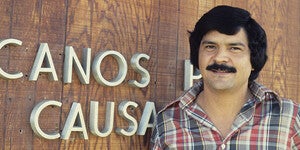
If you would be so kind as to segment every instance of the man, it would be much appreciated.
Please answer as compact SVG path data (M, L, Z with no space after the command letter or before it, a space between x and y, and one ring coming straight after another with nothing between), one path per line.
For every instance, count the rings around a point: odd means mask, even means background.
M202 79L175 101L170 104L158 113L151 140L152 149L196 149L194 150L233 149L247 150L266 149L270 150L277 149L300 149L300 111L299 106L290 100L280 98L277 94L254 81L257 78L267 59L266 49L267 45L266 35L263 29L250 15L248 11L238 8L227 6L217 6L202 16L195 26L194 30L190 34L191 62L195 67L199 69L202 75Z

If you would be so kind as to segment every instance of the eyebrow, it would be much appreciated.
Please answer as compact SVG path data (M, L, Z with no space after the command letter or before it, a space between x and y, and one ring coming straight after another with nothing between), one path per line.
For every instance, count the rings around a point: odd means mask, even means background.
M230 43L227 45L232 46L241 46L246 47L246 45L245 44L240 42L235 42L237 43ZM210 41L202 41L201 44L218 44L216 42Z
M238 43L231 43L228 45L233 46L241 46L246 47L246 45L240 42L236 42Z
M209 41L202 41L201 44L217 44L215 42Z

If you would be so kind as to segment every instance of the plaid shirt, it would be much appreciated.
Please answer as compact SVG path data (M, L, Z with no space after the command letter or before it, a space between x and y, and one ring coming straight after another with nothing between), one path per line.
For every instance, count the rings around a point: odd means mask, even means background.
M250 150L273 150L278 149L283 150L296 149L300 149L300 112L299 105L295 104L293 101L280 98L272 91L255 82L252 83L249 87L254 97L246 102L240 112L235 119L230 132L226 137L222 137L220 133L208 117L206 113L196 104L197 95L204 89L201 81L200 81L178 99L167 106L157 114L156 121L151 139L151 146L153 150L168 149L201 150L229 149Z

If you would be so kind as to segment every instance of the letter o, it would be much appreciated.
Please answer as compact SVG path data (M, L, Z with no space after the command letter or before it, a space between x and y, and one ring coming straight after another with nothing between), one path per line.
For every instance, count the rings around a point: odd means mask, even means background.
M92 65L92 69L93 75L96 81L102 85L109 86L116 86L122 83L124 80L126 76L127 72L127 63L124 57L118 52L113 50L108 50L110 51L106 51L98 53L96 57L95 57ZM107 56L109 56L110 55L116 59L119 67L119 71L117 77L113 79L110 81L105 80L101 73L101 68L100 68L102 60Z

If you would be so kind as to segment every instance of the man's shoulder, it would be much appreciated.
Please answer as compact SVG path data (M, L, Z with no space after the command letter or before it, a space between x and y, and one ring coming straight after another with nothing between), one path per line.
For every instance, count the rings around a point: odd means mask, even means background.
M283 103L283 105L287 105L287 107L297 107L300 105L297 102L287 98L281 97L278 93L263 85L255 81L251 83L250 88L252 94L260 101L265 101L267 102L271 100L272 102L277 101L279 103Z
M290 117L294 119L298 119L299 121L300 111L300 106L297 102L287 98L281 97L276 93L270 93L268 94L272 94L271 99L267 99L264 103L268 104L272 104L269 107L273 110L277 108L279 108L280 111L278 111L279 112L281 116L290 118ZM277 111L271 111L273 112L277 112ZM275 107L275 106L279 106L280 107Z
M265 106L273 108L271 109L273 110L279 108L281 110L280 113L285 114L289 114L289 116L294 116L294 117L298 115L299 116L300 109L300 105L297 102L287 98L281 97L279 94L265 86L259 83L255 82L253 82L250 87L250 89L252 92L252 94L256 97L258 101L263 103L264 105Z
M174 114L174 112L182 111L192 103L196 98L200 91L201 93L202 89L202 82L198 82L200 83L196 83L194 86L187 90L180 96L176 99L169 103L162 109L158 112L158 116L162 114L165 114L170 115Z
M283 105L287 105L293 107L299 107L300 106L299 103L291 99L285 98L280 98L280 100Z
M295 115L292 115L296 117L298 114L298 118L300 114L300 107L299 103L296 102L290 99L283 98L280 98L279 102L280 101L282 113L291 113Z
M176 99L178 100L173 101L168 104L156 114L159 116L166 115L169 115L167 116L174 114L175 111L179 111L177 110L180 109L180 99Z
M283 118L287 118L291 120L291 127L294 127L292 128L295 136L297 133L299 137L300 135L300 107L299 103L296 102L290 99L283 98L282 97L280 101L281 107L281 116L282 114Z

